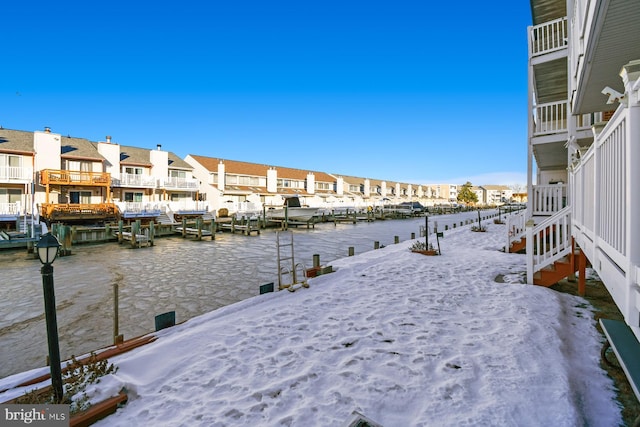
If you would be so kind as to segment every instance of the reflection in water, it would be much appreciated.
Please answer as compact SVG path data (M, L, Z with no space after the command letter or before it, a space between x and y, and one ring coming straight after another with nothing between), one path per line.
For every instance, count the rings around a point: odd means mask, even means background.
M113 284L119 284L119 333L128 339L154 331L154 315L175 310L177 323L258 294L259 285L270 282L277 282L276 239L274 230L266 230L259 235L248 236L218 233L215 240L194 241L177 237L157 239L155 247L132 249L115 243L75 246L71 256L58 258L54 265L54 275L61 357L65 359L113 344ZM45 365L47 350L43 295L39 261L23 251L0 251L0 377ZM315 229L293 229L296 261L311 267L314 254L319 254L322 265L348 255L348 247L353 246L356 254L372 250L374 240L383 245L393 244L395 235L402 241L410 239L412 232L419 236L419 227L424 224L424 217L408 220L393 220L354 224L318 224ZM433 217L430 224L437 220L440 228L468 218L475 219L478 214L471 213Z

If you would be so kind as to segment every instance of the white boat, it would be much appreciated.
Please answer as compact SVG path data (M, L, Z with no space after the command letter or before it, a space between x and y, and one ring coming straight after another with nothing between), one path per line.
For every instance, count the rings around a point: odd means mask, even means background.
M271 207L266 209L265 214L267 218L282 220L287 219L291 221L309 222L318 212L319 208L306 207L302 207L298 198L294 196L285 198L284 206L280 207Z

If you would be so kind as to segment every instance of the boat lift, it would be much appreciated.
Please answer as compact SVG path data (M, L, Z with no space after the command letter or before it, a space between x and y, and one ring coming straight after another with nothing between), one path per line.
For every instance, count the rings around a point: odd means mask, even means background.
M278 290L286 289L293 292L301 287L308 288L306 273L306 269L303 263L295 263L294 254L294 247L293 232L289 231L276 231L277 253L278 275ZM298 270L300 270L303 281L298 281ZM290 252L286 250L290 247Z

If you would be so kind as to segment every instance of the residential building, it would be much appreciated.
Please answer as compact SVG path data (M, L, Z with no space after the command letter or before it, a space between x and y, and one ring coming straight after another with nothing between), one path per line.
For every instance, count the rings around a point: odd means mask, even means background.
M197 201L199 183L192 177L192 168L173 153L162 151L159 146L154 150L122 146L111 142L110 136L105 142L92 142L87 139L61 135L52 132L49 127L44 130L33 132L0 129L0 219L8 229L14 227L19 217L36 216L48 222L101 222L124 218L156 217L163 213L201 214L206 211L206 205Z
M13 229L20 215L30 211L33 200L33 188L35 152L33 146L33 137L24 133L0 128L0 226Z
M494 206L498 206L510 202L513 197L513 192L508 186L500 185L484 185L480 187L484 190L484 197L483 201L485 205Z
M600 277L636 336L640 337L640 287L638 283L640 268L640 201L640 108L638 91L640 87L640 33L637 26L640 16L640 2L636 0L531 0L532 25L528 30L529 71L528 182L528 205L526 214L527 278L529 283L547 285L580 269L579 285L583 290L584 266L587 260ZM566 270L558 261L568 259L570 267ZM509 232L518 231L522 228L514 223Z

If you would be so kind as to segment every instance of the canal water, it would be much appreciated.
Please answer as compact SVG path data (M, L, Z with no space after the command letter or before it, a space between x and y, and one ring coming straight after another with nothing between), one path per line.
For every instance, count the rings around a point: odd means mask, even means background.
M264 229L260 235L245 236L240 234L218 233L214 240L195 241L178 237L157 238L154 246L137 249L115 243L74 246L72 255L58 258L54 264L55 291L61 359L86 353L113 344L114 283L119 287L119 332L127 340L155 330L155 316L173 310L179 322L259 294L259 286L273 281L277 288L277 264L276 231ZM40 262L24 250L0 251L0 378L45 365L48 354ZM353 247L356 254L373 250L375 240L382 246L394 244L395 236L401 241L409 240L412 232L419 239L420 226L426 225L423 218L339 224L327 223L316 224L315 229L292 229L296 263L301 262L308 268L312 267L314 254L318 254L323 265L347 256L349 247ZM429 228L437 222L439 231L468 219L477 221L477 211L429 217Z

